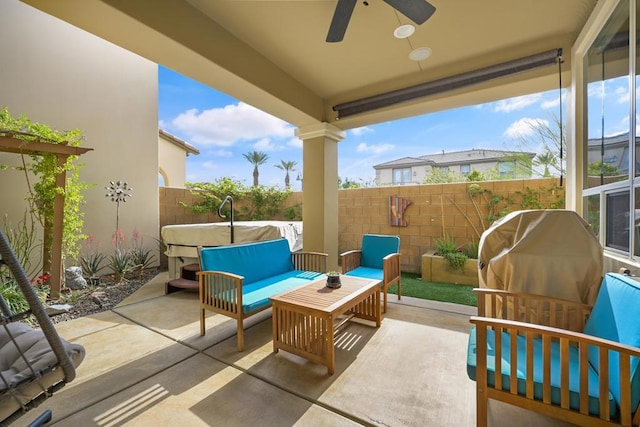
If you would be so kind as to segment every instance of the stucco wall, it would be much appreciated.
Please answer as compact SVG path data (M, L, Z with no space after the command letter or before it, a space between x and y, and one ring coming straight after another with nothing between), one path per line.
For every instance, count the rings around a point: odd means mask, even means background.
M164 185L168 187L183 188L185 183L186 175L186 162L187 152L173 143L161 136L158 137L159 161L159 168L165 179Z
M0 40L9 41L4 50L5 58L0 65L0 107L6 106L13 116L26 115L32 120L60 130L80 129L86 139L82 146L94 149L79 159L85 165L81 172L81 180L96 185L85 192L85 232L95 234L103 252L111 251L111 238L116 226L116 204L105 197L105 187L111 181L124 180L133 188L133 197L120 206L120 227L125 235L128 248L134 227L144 239L144 246L156 249L158 233L158 128L157 105L158 90L157 65L15 0L3 0L0 4ZM0 171L0 186L3 190L0 213L17 221L25 210L26 181L20 172ZM19 162L18 155L0 154L0 164Z
M401 241L401 267L403 271L420 272L422 254L434 249L436 240L443 237L443 232L455 238L457 244L462 245L472 240L479 241L477 233L484 231L481 221L482 216L486 228L487 204L477 197L480 216L471 198L467 195L468 182L459 184L413 185L340 190L338 203L339 219L339 252L360 248L362 234L367 233L400 235ZM196 199L187 189L160 188L160 225L218 222L219 218L212 213L195 214L179 205L181 201L191 205ZM540 189L545 201L549 190L559 183L557 179L536 179L481 182L480 186L494 196L510 198L509 209L520 210L522 194L528 189ZM405 227L389 226L389 196L396 196L412 201L402 218L409 224ZM302 193L294 193L285 203L286 207L302 202ZM558 197L564 199L564 189L558 189ZM505 208L508 204L502 203L499 208Z

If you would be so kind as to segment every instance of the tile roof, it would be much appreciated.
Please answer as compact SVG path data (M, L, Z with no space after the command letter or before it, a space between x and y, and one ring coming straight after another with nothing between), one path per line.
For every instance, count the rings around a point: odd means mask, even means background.
M159 136L164 137L164 139L187 151L187 153L196 154L201 154L197 148L183 140L172 134L162 129L159 129Z

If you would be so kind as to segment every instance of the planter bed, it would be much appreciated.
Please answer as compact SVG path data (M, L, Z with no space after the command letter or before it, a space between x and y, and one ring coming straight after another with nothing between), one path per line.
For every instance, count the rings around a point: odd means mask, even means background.
M448 283L466 285L479 286L477 259L468 259L462 269L455 269L449 265L448 261L440 256L432 254L423 254L421 264L422 280L426 282Z

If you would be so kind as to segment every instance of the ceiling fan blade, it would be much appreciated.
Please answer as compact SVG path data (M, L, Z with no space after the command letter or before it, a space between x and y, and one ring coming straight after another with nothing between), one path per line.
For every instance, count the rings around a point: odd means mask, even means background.
M326 42L338 42L343 40L351 16L356 4L357 0L338 0L326 39Z
M419 25L423 23L432 16L436 9L433 5L424 0L383 0L388 4L410 19L414 22Z

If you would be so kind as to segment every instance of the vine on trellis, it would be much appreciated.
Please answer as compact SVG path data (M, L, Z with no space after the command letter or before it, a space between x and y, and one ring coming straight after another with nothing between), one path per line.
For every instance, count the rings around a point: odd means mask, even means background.
M76 162L78 155L70 155L63 164L59 165L58 158L55 154L46 152L28 155L21 154L22 165L16 167L0 166L1 170L12 169L24 172L25 179L27 183L28 193L25 199L29 204L29 210L38 220L45 230L45 254L50 254L53 243L51 236L46 230L50 230L53 224L54 208L54 200L57 194L62 194L65 199L65 205L63 221L62 253L63 259L76 259L79 253L79 242L87 237L82 232L84 214L81 209L84 198L82 191L92 187L80 179L80 171L84 165ZM60 131L52 129L49 126L33 122L24 115L16 117L11 116L6 106L0 112L0 135L10 134L15 138L30 142L34 141L51 144L63 144L75 147L80 146L83 140L80 130ZM64 188L56 187L56 175L66 173L66 184ZM33 175L38 179L34 183L30 182ZM50 260L44 259L45 267Z

